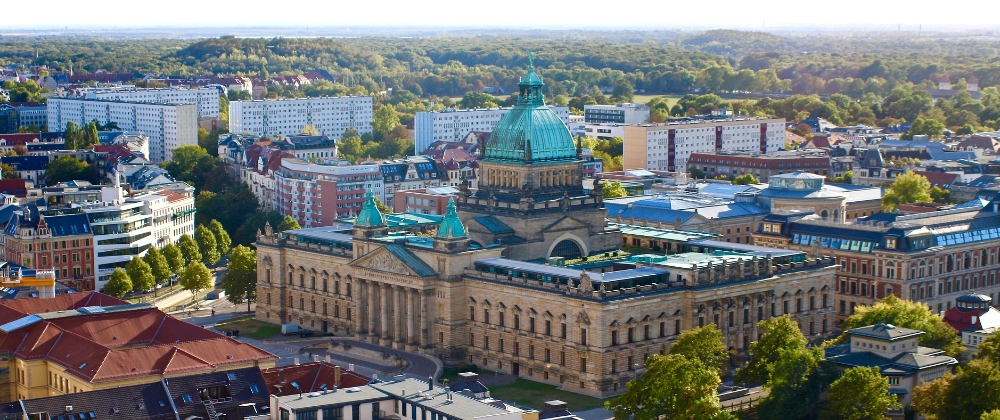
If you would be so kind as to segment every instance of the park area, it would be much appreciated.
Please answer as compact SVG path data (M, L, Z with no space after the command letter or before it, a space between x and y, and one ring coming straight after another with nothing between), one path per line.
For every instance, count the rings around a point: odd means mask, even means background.
M268 339L281 333L281 326L256 320L249 316L246 317L236 318L216 324L214 327L220 331L226 330L230 331L239 330L240 336L259 340Z

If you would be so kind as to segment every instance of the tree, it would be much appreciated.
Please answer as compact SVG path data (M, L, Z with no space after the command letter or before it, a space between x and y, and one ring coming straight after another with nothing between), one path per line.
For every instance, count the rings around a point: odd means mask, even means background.
M183 255L185 262L185 266L193 262L203 260L197 243L189 234L183 234L178 241L178 245Z
M894 211L898 208L900 204L907 204L917 202L931 202L932 198L930 194L931 186L927 178L911 171L907 172L897 177L886 191L882 199L882 209L885 211Z
M688 168L688 173L690 174L692 178L697 179L703 179L707 176L706 175L702 170L694 166L692 166Z
M209 225L209 229L211 230L217 241L219 255L228 255L232 244L231 238L220 222L216 219L212 219Z
M317 136L320 134L319 133L315 126L310 124L307 124L302 127L301 133L304 134L311 136Z
M729 357L724 342L722 333L713 322L705 326L692 329L681 333L676 342L670 348L670 354L679 354L702 363L718 372Z
M282 220L282 222L275 228L276 232L282 232L288 230L298 230L302 228L297 221L290 216L286 216Z
M67 182L75 180L84 180L94 182L95 178L93 169L89 164L82 162L71 156L62 156L48 163L46 169L45 180L46 184L50 186L55 185L60 182Z
M171 243L164 246L162 253L167 262L171 272L174 274L179 275L181 271L184 267L186 262L181 249L176 245Z
M213 279L211 271L200 261L195 260L188 265L182 272L180 276L180 285L186 290L191 291L193 295L197 295L201 291L213 287Z
M951 191L949 190L943 189L938 186L933 186L930 191L930 195L934 203L947 204L951 203Z
M156 280L152 272L150 265L145 262L141 257L133 257L125 267L126 272L132 283L133 288L138 291L145 291L151 289L155 290Z
M900 137L905 140L911 139L916 135L926 135L933 139L941 136L945 127L944 123L933 119L928 119L918 118L911 123L910 130Z
M743 175L738 176L731 181L731 184L736 185L749 185L760 184L759 180L752 174L748 173Z
M932 312L929 306L922 303L902 300L894 295L890 295L870 306L861 305L856 308L854 313L845 320L843 326L844 331L855 328L882 323L896 326L924 331L918 340L921 346L941 349L950 356L956 357L964 351L964 346L955 330L943 321L942 317Z
M195 241L197 242L199 251L203 259L206 264L215 264L220 260L221 256L219 252L217 240L211 230L203 225L198 225L195 232Z
M6 164L0 164L0 173L2 173L2 179L20 179L15 172L15 168L13 166Z
M143 258L145 262L149 265L152 274L156 284L164 284L169 283L172 273L169 263L163 253L158 248L152 247Z
M104 287L104 293L117 298L121 298L133 289L133 285L125 270L118 266L113 272L109 280Z
M228 261L228 271L223 280L223 286L228 300L234 304L240 304L245 301L248 306L248 312L250 312L250 304L256 301L257 267L257 262L256 251L242 245L239 245L231 250Z
M911 404L914 409L928 420L934 420L938 419L940 415L945 414L942 418L947 417L945 403L945 398L950 388L951 380L955 377L950 373L945 373L942 377L932 381L925 382L914 387Z
M400 124L399 116L394 107L386 105L382 105L373 115L372 122L372 129L375 134L379 136L383 136L391 131Z
M888 379L880 374L879 367L855 367L847 369L842 377L833 382L830 387L828 399L821 418L835 420L886 420L890 419L884 414L887 410L900 407L896 397L888 392Z
M389 206L384 204L378 197L375 197L374 202L375 200L376 208L384 215L393 213L393 210Z
M943 400L940 404L940 412L936 413L938 420L947 420L974 419L989 411L1000 409L1000 370L995 364L983 359L972 360L968 365L958 368L957 374L950 380L943 392Z
M612 181L608 182L604 182L601 186L602 193L605 199L610 199L624 197L628 196L628 193L619 181Z
M734 419L731 414L720 409L717 391L720 381L717 370L709 367L698 361L679 354L672 353L665 356L656 354L649 357L646 362L646 371L638 378L629 382L627 392L611 399L605 403L605 407L613 412L615 420L636 419L702 419L713 420Z
M768 380L768 374L772 369L772 365L776 362L781 350L789 351L800 348L804 348L808 342L796 323L791 320L788 314L779 317L762 320L757 323L759 330L764 331L755 342L751 344L748 350L750 358L746 366L738 371L735 380L742 383L757 382L764 382Z
M1000 366L1000 334L991 334L977 346L974 356L975 359L987 360L999 366Z
M852 184L853 178L853 171L846 171L842 177L836 177L830 182L848 184Z
M763 419L778 420L804 420L817 418L822 400L821 396L828 390L831 383L839 377L840 373L834 365L823 360L823 350L819 348L808 349L801 347L788 349L778 349L772 364L768 366L767 380L765 384L769 394L759 402L757 410Z

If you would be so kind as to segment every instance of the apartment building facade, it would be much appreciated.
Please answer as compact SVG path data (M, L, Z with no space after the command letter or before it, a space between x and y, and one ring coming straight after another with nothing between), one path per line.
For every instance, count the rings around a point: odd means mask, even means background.
M857 305L869 305L889 295L927 304L938 314L951 308L957 297L974 291L995 298L1000 297L999 266L1000 250L1000 202L977 199L945 210L903 215L881 213L848 223L811 216L809 212L779 212L769 215L753 235L754 243L761 246L798 250L812 249L836 259L838 265L836 290L838 318L842 320L854 312Z
M352 128L356 130L359 135L372 132L373 101L371 96L349 96L345 97L302 98L246 101L232 101L229 106L230 132L240 134L247 133L259 136L274 136L280 134L287 136L299 134L307 124L315 127L318 133L336 139L341 138L346 130Z
M592 124L602 124L606 123L617 124L643 124L648 122L650 114L650 109L644 104L624 103L620 103L615 105L584 105L584 122Z
M641 169L675 171L686 171L692 154L736 150L760 153L764 155L773 153L784 147L785 137L785 120L781 118L718 118L708 116L696 118L670 119L667 123L624 126L623 165L626 169Z
M211 86L199 87L190 89L177 87L161 88L138 88L134 86L119 86L117 87L83 88L75 90L77 95L83 98L110 101L140 102L178 105L183 104L193 104L197 106L197 114L199 119L208 118L219 118L220 112L219 104L220 88Z
M350 217L361 209L366 189L371 189L379 198L384 200L382 174L378 165L335 166L314 164L293 158L282 158L279 169L272 171L274 183L274 206L281 214L293 217L304 227L330 226L336 224L338 219Z
M447 109L440 111L433 111L417 112L414 121L414 138L416 154L421 154L429 148L432 142L439 141L459 142L472 131L487 132L492 132L496 125L512 108L492 108L488 109ZM569 108L564 106L548 106L564 123L569 125Z
M122 130L142 133L149 138L150 153L149 160L154 163L172 160L172 151L181 146L198 145L197 131L198 127L197 123L198 115L197 105L189 104L176 105L61 97L49 99L47 117L48 127L65 127L69 121L81 126L95 120L103 124L114 121Z
M771 175L776 175L800 171L822 176L832 180L834 171L831 166L831 158L823 154L803 154L792 152L781 152L770 155L762 155L757 152L733 151L723 151L708 153L694 153L689 156L688 167L694 167L700 170L709 178L715 178L720 175L735 177L747 174L751 174L761 182L766 183Z

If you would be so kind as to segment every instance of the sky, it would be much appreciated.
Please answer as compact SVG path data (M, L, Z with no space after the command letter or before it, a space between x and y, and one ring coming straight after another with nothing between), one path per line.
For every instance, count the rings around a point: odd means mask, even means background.
M878 30L916 30L921 27L926 30L1000 27L995 21L975 22L976 10L984 12L996 9L995 3L985 0L968 0L953 4L962 7L950 7L950 2L931 1L841 0L837 1L765 0L662 1L640 0L617 2L587 0L575 1L508 1L504 2L465 0L298 0L286 2L266 0L174 0L163 2L124 0L104 0L84 6L76 0L45 0L45 9L60 12L41 14L30 20L0 22L0 29L37 28L221 27L260 26L358 27L377 26L492 28L498 27L568 29L577 28L665 29L706 28L757 29L848 27ZM946 14L934 9L946 7Z

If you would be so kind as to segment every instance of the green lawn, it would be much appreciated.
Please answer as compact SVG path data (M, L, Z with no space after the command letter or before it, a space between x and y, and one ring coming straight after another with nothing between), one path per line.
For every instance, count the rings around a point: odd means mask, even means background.
M596 398L558 389L554 386L519 378L511 385L490 388L490 395L503 401L510 402L542 410L545 401L560 400L567 403L569 411L574 412L582 411L604 406L602 400Z
M668 104L668 106L673 107L679 100L683 95L657 95L635 94L633 97L633 103L639 103L643 104L647 103L654 98L664 98Z
M216 329L223 330L240 330L240 337L246 337L261 340L269 338L281 333L281 326L256 320L249 316L225 321L216 325Z

